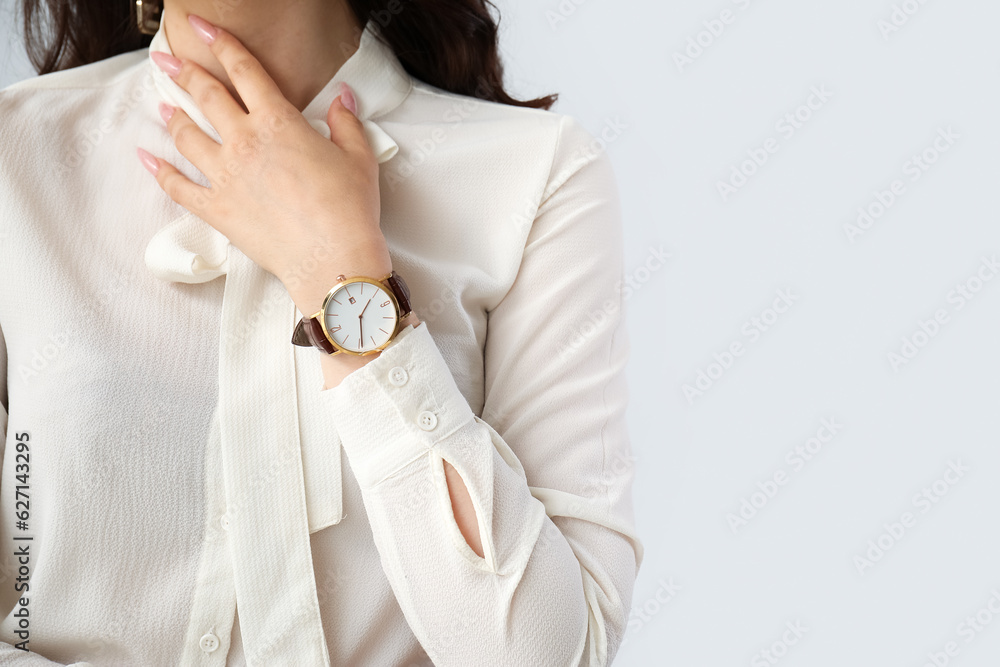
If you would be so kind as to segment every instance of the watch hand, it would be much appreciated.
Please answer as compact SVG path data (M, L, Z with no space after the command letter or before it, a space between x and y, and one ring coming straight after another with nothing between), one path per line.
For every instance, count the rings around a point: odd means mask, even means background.
M364 313L368 306L371 302L374 297L374 295L373 295L366 304L365 306L359 315L359 317L362 317Z
M370 304L373 299L375 295L373 295L366 304L359 315L360 345L364 346L363 331L363 316L365 311Z

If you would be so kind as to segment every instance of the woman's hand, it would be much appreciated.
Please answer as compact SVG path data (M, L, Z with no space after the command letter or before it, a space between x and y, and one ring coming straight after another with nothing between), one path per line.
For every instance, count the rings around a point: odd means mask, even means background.
M317 312L338 274L359 274L380 278L392 270L388 250L379 226L380 210L377 163L364 134L352 92L345 86L328 111L331 140L322 137L283 95L257 59L232 35L191 14L189 22L226 71L245 107L245 111L222 83L196 63L156 52L152 58L192 97L221 137L221 145L203 132L183 110L161 103L161 113L178 150L211 181L209 189L191 181L172 165L139 149L139 156L169 197L221 232L248 257L281 280L298 307L307 316Z

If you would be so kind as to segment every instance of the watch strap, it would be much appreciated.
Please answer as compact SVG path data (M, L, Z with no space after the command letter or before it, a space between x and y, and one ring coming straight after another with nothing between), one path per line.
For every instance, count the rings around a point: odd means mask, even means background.
M403 279L393 270L390 274L383 282L389 286L393 293L399 306L400 314L400 321L404 318L411 312L410 295L408 287Z
M333 345L326 337L322 329L322 325L317 317L304 317L299 322L294 331L292 340L293 344L304 346L311 345L320 349L328 354L333 354L337 352L336 348Z

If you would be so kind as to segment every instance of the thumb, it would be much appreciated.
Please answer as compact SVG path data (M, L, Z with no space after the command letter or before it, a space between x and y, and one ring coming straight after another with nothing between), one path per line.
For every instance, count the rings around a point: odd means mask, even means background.
M357 116L357 102L353 92L347 84L341 82L341 93L332 102L327 115L327 122L331 131L330 140L348 152L369 150L362 123Z

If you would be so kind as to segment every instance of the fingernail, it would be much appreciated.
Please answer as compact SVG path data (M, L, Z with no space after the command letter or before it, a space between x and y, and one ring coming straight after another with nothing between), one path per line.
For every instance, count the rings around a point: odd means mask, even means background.
M214 26L205 20L193 14L188 14L188 20L197 35L201 39L207 44L211 44L214 40L218 31Z
M151 56L157 65L171 77L175 77L179 74L181 67L181 61L170 54L159 51L152 51Z
M342 81L340 85L341 93L340 93L342 104L355 115L357 115L357 106L355 97L350 87Z
M159 168L157 159L151 154L141 148L137 148L137 153L143 165L151 174L155 175Z
M159 104L159 111L164 123L168 123L173 114L176 108L172 106L161 101Z

